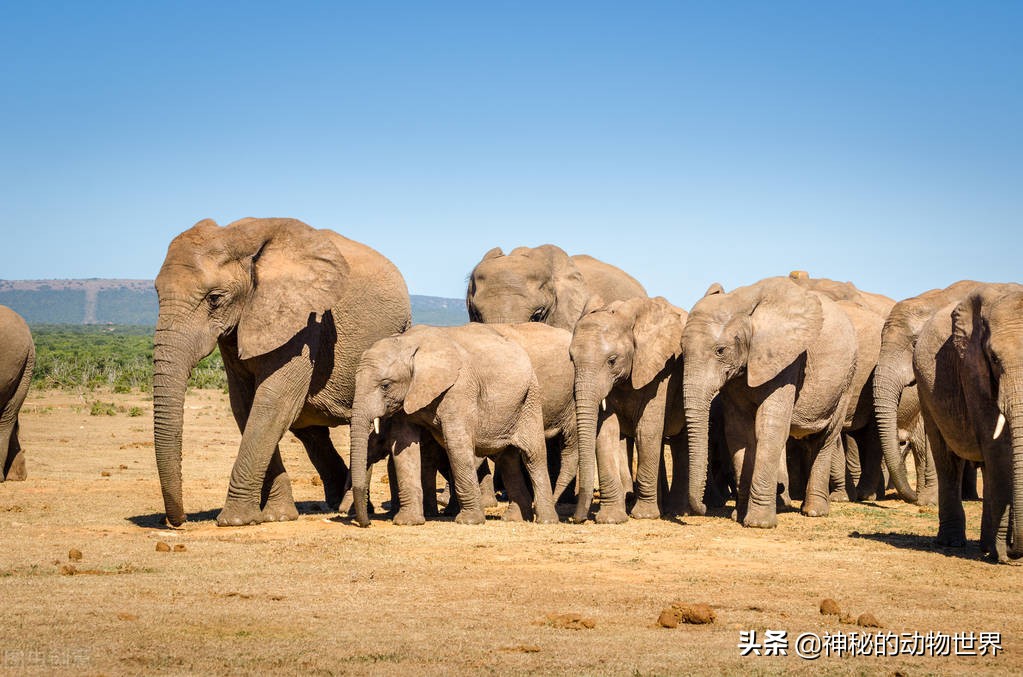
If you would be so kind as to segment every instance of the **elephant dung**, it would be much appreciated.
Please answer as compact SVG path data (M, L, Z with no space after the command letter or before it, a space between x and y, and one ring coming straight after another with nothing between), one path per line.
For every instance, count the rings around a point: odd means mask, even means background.
M709 605L700 603L694 604L679 602L674 602L670 607L663 610L658 622L665 627L677 627L678 622L689 624L710 624L716 622L716 615L713 609ZM665 625L661 619L670 621L672 617L678 617L674 625Z
M681 619L681 613L674 607L667 607L661 611L660 615L657 620L659 626L667 628L677 628L678 625Z
M173 551L176 552L183 552L187 550L186 546L183 544L178 543L180 544L175 544L173 547Z
M595 620L584 617L578 614L566 613L565 614L551 613L546 616L546 624L552 627L577 630L582 629L593 629L595 626Z
M830 615L841 616L841 610L837 602L831 598L823 598L820 603L820 613L823 615Z
M879 628L883 627L879 622L874 615L868 612L860 614L856 621L857 625L862 627Z
M82 552L75 548L71 548L73 549L69 550L68 556L68 560L77 562L82 560L83 556Z
M157 552L170 552L171 550L170 546L166 542L160 541L156 543L155 548Z

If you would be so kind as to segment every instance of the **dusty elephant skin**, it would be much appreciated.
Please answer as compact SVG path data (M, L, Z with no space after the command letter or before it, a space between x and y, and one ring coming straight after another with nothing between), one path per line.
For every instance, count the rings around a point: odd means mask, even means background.
M186 384L192 368L219 344L227 373L232 410L242 436L219 525L230 526L293 519L297 516L290 484L277 445L289 428L302 442L321 477L327 502L336 507L341 498L348 469L329 440L328 427L349 421L354 391L354 376L359 354L377 339L406 329L410 323L410 301L402 276L388 260L371 249L328 230L317 230L294 219L242 219L223 228L206 219L173 239L156 281L160 311L154 339L154 440L167 521L173 527L185 522L181 474L182 410Z
M963 296L980 283L964 279L944 289L934 289L897 303L890 312L883 328L880 352L873 382L875 411L881 440L884 460L900 497L909 503L933 504L938 500L932 453L914 417L919 415L920 404L913 369L913 354L920 332L936 311ZM907 437L918 462L918 469L922 464L926 469L925 473L917 472L917 488L909 486L904 462L899 451L899 442L901 437Z
M30 330L22 317L6 306L0 306L0 482L26 480L27 474L24 453L19 440L19 414L29 389L35 361L35 350Z
M616 302L583 316L577 324L572 339L572 359L575 366L576 405L582 455L593 454L596 447L598 411L603 401L617 415L622 432L636 440L638 468L635 486L636 500L630 515L636 518L658 518L663 504L665 513L678 516L684 512L688 486L688 455L685 448L682 402L682 334L687 318L686 312L659 298L638 298ZM615 455L597 447L601 502L596 518L599 523L620 523L626 521L625 499ZM665 437L669 440L673 462L673 477L668 495L658 495L658 474Z
M965 546L965 514L961 503L963 461L983 462L984 489L980 544L983 552L1002 561L1023 557L1023 520L1016 518L1023 509L1023 284L986 284L975 287L960 300L938 309L921 331L912 359L926 428L937 470L939 521L937 543L950 546Z
M530 520L533 512L532 499L520 473L519 457L524 461L530 476L539 523L558 522L546 465L546 451L540 387L525 349L488 326L471 324L460 327L417 326L402 335L380 340L363 354L356 377L356 397L351 426L351 449L352 483L358 525L368 526L366 467L370 432L378 429L379 421L399 414L431 436L447 450L455 491L461 507L455 522L478 525L484 521L475 461L478 455L494 455L504 476L511 504L503 517L508 520Z
M856 341L853 326L837 304L826 296L804 289L788 278L770 278L725 294L709 294L693 307L683 333L684 401L689 440L689 510L703 515L702 501L707 473L709 415L711 402L721 392L726 423L725 434L738 482L737 520L745 526L770 528L777 525L776 505L779 474L784 471L785 450L788 437L805 440L812 461L801 512L809 516L825 516L829 510L828 484L832 454L836 452L848 405L856 357Z
M587 255L569 255L556 245L546 244L534 248L519 247L506 254L499 248L492 248L472 270L467 287L466 302L470 321L485 323L511 323L538 322L571 331L584 313L609 303L648 296L640 283L623 270ZM616 454L621 476L619 481L626 492L632 485L627 453L619 441L620 429L617 415L602 416L599 427L597 447L611 446ZM592 451L578 455L578 497L592 497L596 460ZM573 521L584 521L590 507L580 500Z

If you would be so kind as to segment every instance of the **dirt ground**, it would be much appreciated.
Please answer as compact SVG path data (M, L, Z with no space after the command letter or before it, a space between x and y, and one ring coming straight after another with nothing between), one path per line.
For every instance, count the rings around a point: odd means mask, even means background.
M162 505L153 455L151 402L144 394L33 392L22 413L22 440L28 454L29 481L0 484L0 673L171 674L281 673L332 674L724 674L1023 674L1023 620L1010 614L1021 607L1021 568L980 561L977 548L981 504L967 503L970 548L944 550L931 545L937 526L937 511L893 501L833 505L831 517L811 520L796 513L781 513L776 531L747 530L719 515L675 521L634 521L620 526L505 524L495 518L476 528L438 519L420 527L395 527L379 516L366 531L324 513L314 470L296 440L289 435L281 445L302 515L297 522L228 529L215 527L239 437L221 392L197 391L187 399L184 462L187 529L160 529ZM832 656L806 661L795 654L798 634L928 633L1001 633L998 656ZM656 625L661 610L677 601L711 605L717 622L669 629ZM788 631L788 656L740 656L740 631L756 631L759 643L768 629ZM883 629L856 627L819 611L822 598L833 598L846 614L873 613ZM373 482L374 502L387 500L380 469ZM72 548L82 552L79 562L68 559ZM334 438L345 449L343 429Z

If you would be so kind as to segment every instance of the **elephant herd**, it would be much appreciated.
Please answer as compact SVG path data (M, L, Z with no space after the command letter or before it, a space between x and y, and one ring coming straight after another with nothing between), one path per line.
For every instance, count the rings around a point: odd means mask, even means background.
M965 545L964 474L974 465L983 469L982 551L999 562L1023 556L1023 455L1023 285L962 282L901 301L798 272L727 291L714 283L689 312L647 292L626 272L585 255L570 256L554 245L487 252L468 276L466 303L470 323L459 327L412 326L408 290L393 263L366 246L293 219L247 219L222 227L206 219L173 239L156 280L160 311L154 339L154 440L167 523L175 528L186 520L181 473L184 394L190 371L219 345L241 440L218 525L236 526L298 517L278 443L288 429L301 441L321 479L327 504L353 513L359 526L369 525L369 470L385 457L391 465L393 521L418 525L437 512L437 471L449 480L448 510L459 523L480 524L493 498L489 456L510 502L503 519L558 522L558 499L576 500L571 521L612 522L702 513L735 497L734 519L746 527L775 527L778 508L799 500L804 516L823 517L834 500L868 500L883 495L889 480L905 501L939 505L939 544ZM0 420L4 478L17 479L25 474L16 435L17 385L3 381L4 402L15 402L13 436L6 405ZM331 442L329 427L351 425L350 470ZM915 457L916 487L907 480L906 458ZM599 481L599 508L593 513L594 490Z

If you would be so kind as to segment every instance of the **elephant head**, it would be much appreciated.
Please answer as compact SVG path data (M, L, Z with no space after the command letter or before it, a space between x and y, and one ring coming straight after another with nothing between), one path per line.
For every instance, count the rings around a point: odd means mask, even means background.
M350 267L326 234L294 219L249 219L221 227L211 220L202 221L173 239L155 283L159 301L159 314L154 339L154 438L157 463L168 524L177 527L186 519L182 498L181 455L184 393L191 371L203 357L211 353L221 338L233 337L237 344L237 359L246 360L262 356L288 343L308 326L311 316L329 310L340 298Z
M369 526L367 472L369 430L374 429L379 435L379 420L398 413L413 414L425 408L449 389L457 381L464 358L456 344L433 327L417 326L400 335L380 340L362 354L356 374L355 398L351 422L351 468L352 486L357 523L362 527Z
M596 430L598 408L616 383L626 382L635 390L643 389L681 356L681 339L687 313L669 303L662 297L618 301L583 316L574 329L570 351L575 370L576 419L579 443L579 496L591 496L594 473ZM584 513L576 516L577 520L585 520Z
M900 401L905 390L916 384L913 369L913 352L921 330L936 311L978 285L972 281L960 281L945 289L935 289L897 303L888 314L882 333L881 349L873 381L874 406L881 440L884 459L900 497L905 501L915 503L919 497L909 484L904 459L899 446L898 413Z
M1023 402L1023 286L1015 284L990 284L976 288L964 297L952 312L952 343L960 361L959 376L972 422L981 448L1002 443L1011 451L1012 494L1011 501L1012 515L1023 515ZM1023 556L1023 520L1016 517L1010 520L1012 545L1008 554L1015 558ZM1007 428L1010 437L1000 442Z
M683 396L689 440L689 507L694 514L704 514L703 495L707 472L709 423L711 403L727 382L743 377L749 388L757 388L774 379L804 354L809 344L817 338L823 324L823 311L819 297L786 278L769 278L751 286L739 288L729 293L709 294L699 301L691 311L682 336L684 369Z
M582 275L568 255L559 247L547 244L534 248L520 247L505 255L500 248L491 249L473 270L469 278L466 300L470 321L488 323L510 323L541 322L571 331L589 302L589 293Z

